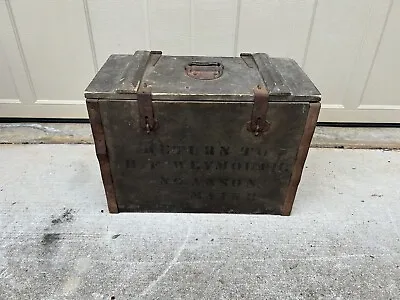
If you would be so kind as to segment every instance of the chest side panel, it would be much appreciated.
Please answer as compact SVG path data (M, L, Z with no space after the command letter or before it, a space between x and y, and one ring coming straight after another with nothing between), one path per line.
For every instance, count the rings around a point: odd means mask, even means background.
M154 102L155 115L159 122L157 131L147 134L139 127L137 101L110 101L100 100L100 107L118 205L120 211L181 212L280 213L292 172L293 167L309 110L309 103L270 103L267 118L271 124L269 131L256 138L245 126L251 115L253 103L220 103Z

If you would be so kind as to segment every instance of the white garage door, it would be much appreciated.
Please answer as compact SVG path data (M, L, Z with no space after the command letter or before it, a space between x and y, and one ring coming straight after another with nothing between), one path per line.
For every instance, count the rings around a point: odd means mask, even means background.
M288 56L296 59L309 75L323 94L323 107L319 121L350 122L400 122L400 98L397 90L400 71L400 0L239 0L69 0L0 0L0 117L77 118L87 118L83 95L83 90L110 53L132 53L137 49L162 50L165 54L230 56L245 52L265 52L273 56Z

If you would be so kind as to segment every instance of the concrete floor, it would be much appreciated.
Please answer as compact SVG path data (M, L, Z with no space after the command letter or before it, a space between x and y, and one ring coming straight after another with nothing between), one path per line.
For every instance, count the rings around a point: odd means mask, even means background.
M291 217L270 216L186 214L108 214L98 166L92 145L0 145L0 299L400 299L400 189L399 184L400 152L374 150L311 149Z

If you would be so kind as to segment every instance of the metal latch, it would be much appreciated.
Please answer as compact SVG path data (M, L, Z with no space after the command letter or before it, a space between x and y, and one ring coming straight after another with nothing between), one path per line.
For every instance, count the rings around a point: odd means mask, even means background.
M148 134L152 131L156 130L158 126L158 122L154 115L154 111L152 101L151 87L144 83L143 83L142 87L138 93L137 97L139 112L140 123L140 127L145 130Z
M270 124L266 119L268 108L268 103L269 93L266 87L259 85L254 89L254 101L251 119L247 124L247 129L251 132L253 132L255 136L258 136L259 134L268 130L270 126Z
M161 57L163 53L160 51L151 51L145 60L141 65L140 70L140 74L134 82L134 85L138 85L137 94L137 98L139 114L139 124L141 128L145 130L148 134L158 128L158 122L155 117L152 100L151 86L144 82L143 81L145 74L149 72L149 68L154 67Z

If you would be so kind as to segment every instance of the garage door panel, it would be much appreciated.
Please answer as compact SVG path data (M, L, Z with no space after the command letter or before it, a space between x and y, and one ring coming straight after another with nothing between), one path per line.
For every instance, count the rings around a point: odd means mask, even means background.
M83 118L87 116L83 94L84 89L111 53L132 53L138 49L162 50L165 54L230 56L245 52L265 52L273 56L293 57L304 69L322 93L322 108L319 122L400 122L400 102L397 92L400 65L399 54L400 2L391 0L334 0L193 0L189 1L137 0L78 0L74 1L44 0L29 1L19 0L0 0L0 117L73 118Z
M324 109L335 109L340 108L354 110L358 107L373 59L378 46L388 10L390 6L390 0L379 1L371 0L338 0L334 1L326 0L319 0L317 6L315 18L305 63L304 69L310 76L323 94Z
M7 101L18 100L19 98L14 81L13 75L12 74L8 63L7 58L3 49L2 44L0 44L0 71L1 69L0 76L0 99L3 103Z
M1 72L0 79L0 117L7 108L7 107L21 103L33 103L35 100L35 96L31 87L29 76L26 71L26 67L22 53L20 48L18 36L16 35L17 29L14 22L13 13L11 7L7 1L0 1L0 68Z
M132 53L138 49L146 49L150 47L149 39L147 13L146 11L147 7L146 0L121 0L117 1L101 0L88 0L88 8L98 66L102 66L111 53Z
M272 56L284 56L293 58L301 64L304 56L308 40L308 36L312 19L315 2L314 0L281 1L271 0L242 0L240 6L237 43L237 49L236 54L243 52L266 52Z
M382 39L373 64L362 102L361 105L389 105L396 106L398 110L400 106L399 83L400 77L400 2L394 0L392 10L388 16L385 31L383 32ZM400 122L400 113L398 119Z
M37 0L35 1L10 1L14 16L21 47L32 82L37 101L42 102L56 103L63 100L83 100L83 91L89 80L95 74L83 1L65 1Z

